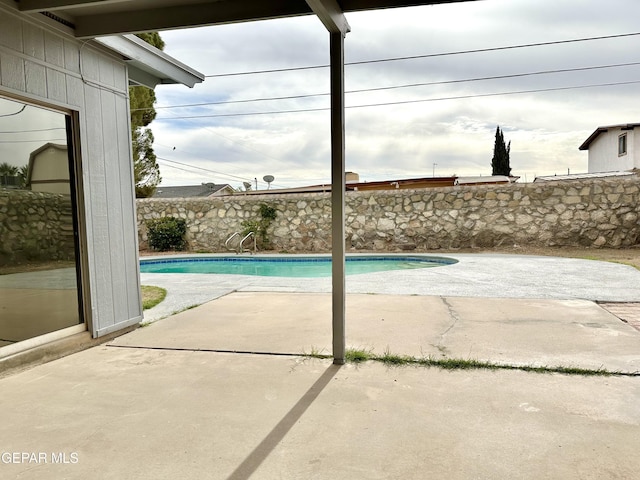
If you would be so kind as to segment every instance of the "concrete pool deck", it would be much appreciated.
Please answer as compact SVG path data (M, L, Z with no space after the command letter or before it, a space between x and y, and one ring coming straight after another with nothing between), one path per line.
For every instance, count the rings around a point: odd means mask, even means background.
M346 285L347 293L442 296L453 297L525 298L569 300L578 299L606 302L640 302L640 271L630 266L614 263L570 258L500 254L471 254L443 253L436 255L457 259L458 264L422 269L384 272L347 276ZM166 299L155 308L145 311L145 321L154 321L193 306L201 304L235 291L248 292L303 292L324 293L331 292L331 278L290 278L235 275L216 275L214 279L206 274L161 274L141 273L142 284L159 286L169 290Z
M471 258L467 269L451 273L451 291L462 294L400 295L396 293L350 292L347 297L347 343L353 347L397 354L485 360L508 365L559 365L616 370L632 375L590 376L498 370L453 370L419 367L391 367L375 362L334 366L331 361L299 356L301 350L327 351L331 336L330 295L297 283L281 283L273 293L262 283L241 283L212 301L156 322L97 347L0 379L3 427L0 442L0 474L1 478L39 479L62 478L141 479L206 478L226 480L324 479L484 479L509 480L634 478L640 470L640 376L633 376L640 364L640 332L602 308L593 300L638 299L638 271L630 267L596 262L589 275L600 275L583 284L580 296L591 291L596 298L583 298L561 290L552 296L559 279L526 277L511 292L545 294L544 298L480 294L497 291L478 273L479 265ZM15 452L43 454L45 461L19 463L8 461ZM188 279L177 288L199 285L203 299L220 286ZM397 289L398 281L369 281L365 289ZM531 259L522 259L512 266L526 270ZM64 452L67 463L52 463ZM580 267L569 261L564 272ZM536 271L549 273L544 261ZM418 290L417 278L406 281Z

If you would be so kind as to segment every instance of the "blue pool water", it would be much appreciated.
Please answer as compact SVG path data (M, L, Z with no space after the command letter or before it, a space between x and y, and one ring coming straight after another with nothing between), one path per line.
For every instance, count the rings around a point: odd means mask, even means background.
M233 274L282 277L300 277L315 278L331 276L331 258L327 256L321 257L283 257L279 258L269 257L243 257L202 257L172 258L152 260L140 260L140 271L144 273L192 273L215 274ZM350 275L395 270L403 270L436 267L457 263L457 260L444 257L429 257L407 256L396 257L386 256L351 256L346 258L346 274Z

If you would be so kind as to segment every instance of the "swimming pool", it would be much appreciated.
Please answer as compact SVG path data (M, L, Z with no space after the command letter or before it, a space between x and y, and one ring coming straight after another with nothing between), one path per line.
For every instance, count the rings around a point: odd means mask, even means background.
M259 276L311 278L331 277L331 256L314 256L244 257L232 256L198 257L180 257L146 260L140 260L140 273L185 273L253 275ZM429 268L454 264L457 260L445 257L425 256L346 256L346 274L350 275L395 270L403 270Z

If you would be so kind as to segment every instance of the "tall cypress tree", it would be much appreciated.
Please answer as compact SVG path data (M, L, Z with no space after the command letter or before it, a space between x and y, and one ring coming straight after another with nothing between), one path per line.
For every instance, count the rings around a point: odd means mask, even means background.
M131 118L131 131L136 197L141 198L152 196L161 180L160 172L156 157L152 147L153 137L151 130L148 126L156 117L154 106L156 99L154 90L143 86L131 86L129 91ZM165 44L157 32L140 33L136 36L155 47L162 50Z
M510 146L511 142L505 144L503 132L501 130L499 126L497 126L495 137L494 151L491 164L492 166L492 175L499 175L510 176L511 171L510 164Z

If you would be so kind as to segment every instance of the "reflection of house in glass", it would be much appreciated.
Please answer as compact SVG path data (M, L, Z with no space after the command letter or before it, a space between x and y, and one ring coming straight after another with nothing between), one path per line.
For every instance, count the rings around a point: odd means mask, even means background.
M29 159L27 179L26 184L28 189L33 191L63 194L70 194L69 160L68 155L67 146L53 143L46 143L31 153Z

